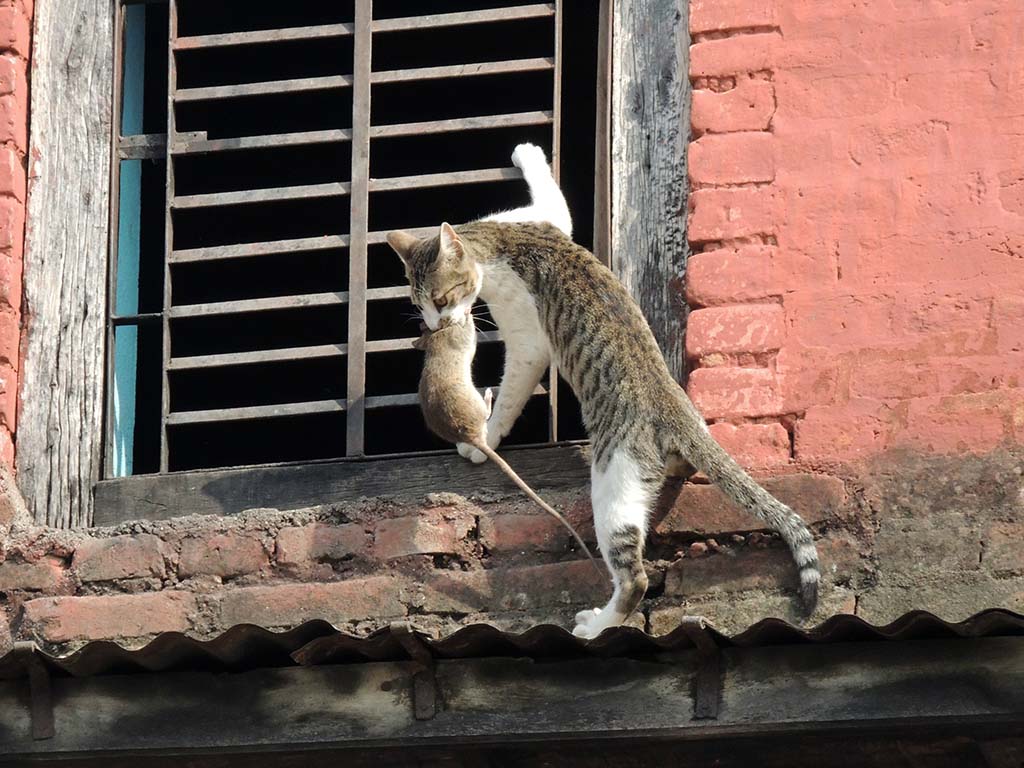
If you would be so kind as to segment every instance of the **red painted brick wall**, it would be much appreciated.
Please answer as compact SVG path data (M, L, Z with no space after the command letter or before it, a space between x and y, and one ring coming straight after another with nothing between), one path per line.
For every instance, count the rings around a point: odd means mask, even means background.
M931 0L868 0L854 4L792 0L691 0L693 109L689 169L692 190L689 235L694 253L688 271L690 393L723 443L754 467L797 463L822 467L902 446L933 453L980 451L1024 442L1024 42L1024 8L999 0L966 3Z
M30 52L32 0L1 0L0 5L0 463L11 469L14 459L14 441L17 419L19 356L21 329L22 267L24 247L26 182L26 157L28 142L28 61Z

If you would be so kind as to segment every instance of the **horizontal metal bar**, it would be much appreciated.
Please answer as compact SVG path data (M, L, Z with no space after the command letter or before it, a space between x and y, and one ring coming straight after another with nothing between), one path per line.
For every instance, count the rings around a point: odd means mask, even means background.
M296 27L182 37L176 39L174 50L191 50L196 49L270 43L343 37L353 34L353 24L334 24L314 26Z
M347 351L347 344L335 344L263 350L249 352L231 353L173 358L169 362L169 371L226 367L278 362L299 361L303 360L344 356Z
M437 187L521 179L523 173L517 168L496 168L478 170L396 177L370 180L369 187L370 192L378 192Z
M194 411L175 412L168 414L168 425L175 425L262 419L297 416L314 414L343 412L347 409L345 400L326 400L309 402Z
M170 263L183 263L253 257L286 253L326 250L348 247L349 237L342 235L329 236L229 245L177 250L171 252L169 259Z
M123 159L163 159L166 152L166 134L144 134L125 136L120 137L118 141L118 158Z
M460 118L445 120L396 124L371 127L371 138L386 138L452 132L497 128L505 128L549 124L553 119L553 113L549 111L533 111L500 115Z
M549 70L554 69L554 58L531 58L505 61L476 63L376 72L371 75L371 83L378 84L435 79L453 78Z
M111 324L116 327L136 325L146 322L152 322L161 320L163 316L161 312L153 312L151 313L143 313L132 315L114 315L110 317Z
M546 3L521 6L455 13L426 15L422 16L374 20L371 26L372 32L389 32L505 21L550 16L555 14L554 4Z
M170 313L171 318L178 318L247 313L324 306L342 305L348 301L348 294L344 292L337 292L265 298L211 303L183 305L172 307Z
M412 348L412 343L419 337L408 337L410 338L387 339L367 341L366 346L367 353L398 351ZM496 331L487 331L477 333L477 339L478 343L489 343L501 340L500 334Z
M181 89L174 92L175 102L184 102L225 99L265 95L336 89L351 87L352 77L343 75L309 78L295 79L242 84Z
M194 134L178 134L179 141L170 148L173 155L186 155L212 152L246 150L347 142L351 140L351 131L344 129L329 130L213 139L207 139L205 132L198 132Z
M284 187L204 194L178 196L172 199L171 208L178 209L205 208L234 205L347 196L350 191L350 184L337 182L323 184L290 186Z

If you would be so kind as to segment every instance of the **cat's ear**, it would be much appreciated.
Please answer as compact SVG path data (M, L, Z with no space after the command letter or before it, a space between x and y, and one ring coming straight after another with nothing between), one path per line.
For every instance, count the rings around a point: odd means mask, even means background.
M449 223L443 222L440 227L439 239L440 243L440 252L451 254L460 260L464 255L464 250L463 243L454 229Z
M419 239L410 233L399 230L388 232L386 238L388 243L400 258L408 265L413 248L418 244Z

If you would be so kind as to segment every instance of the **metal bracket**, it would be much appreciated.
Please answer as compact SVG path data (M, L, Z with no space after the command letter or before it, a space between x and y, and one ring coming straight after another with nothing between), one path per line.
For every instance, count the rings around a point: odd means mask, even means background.
M25 670L29 683L32 736L34 740L52 739L55 734L54 715L49 671L38 655L38 650L34 642L24 641L14 643L13 653Z
M685 617L681 622L681 626L696 648L699 656L699 665L694 682L694 720L717 719L718 717L723 686L724 668L719 646L707 631L709 625L702 617Z
M409 656L414 665L413 682L413 702L415 719L423 721L433 719L437 711L437 686L434 659L429 649L408 622L395 622L390 625L390 631Z

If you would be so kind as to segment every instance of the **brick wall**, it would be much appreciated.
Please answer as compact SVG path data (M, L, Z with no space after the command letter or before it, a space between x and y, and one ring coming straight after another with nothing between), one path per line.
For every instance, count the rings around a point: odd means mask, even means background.
M26 185L26 158L28 142L28 60L30 51L32 0L1 0L0 5L0 465L13 468L18 396L19 353L21 333L22 269L24 245Z
M694 0L692 7L693 141L690 158L692 256L688 272L690 390L718 439L809 521L819 542L824 578L822 605L812 621L849 611L877 624L921 608L955 621L988 606L1024 610L1024 303L1024 183L1015 164L1024 154L1023 13L995 0L967 4L920 0L868 0L854 5L798 0ZM49 650L66 651L92 639L111 638L134 646L168 629L208 638L241 621L282 629L316 617L362 633L400 617L438 634L478 620L517 630L544 620L569 626L576 610L605 602L609 586L573 548L568 534L518 495L466 497L438 493L410 506L381 499L292 511L256 509L231 518L190 517L85 531L57 531L27 524L0 477L0 653L11 639L35 639ZM671 629L684 614L702 614L726 631L736 631L769 614L799 622L794 569L786 549L708 485L668 483L652 517L647 563L651 587L633 623L655 633ZM587 487L546 495L594 544ZM22 169L24 140L4 142ZM23 11L0 0L8 19ZM20 255L20 238L2 252ZM7 57L24 72L24 56Z
M750 464L764 467L791 463L823 467L901 446L934 453L978 451L1024 442L1024 88L1024 9L997 0L963 3L868 0L857 4L811 3L800 0L692 0L693 141L690 148L691 204L689 234L694 253L688 271L690 395L714 425L712 432Z

